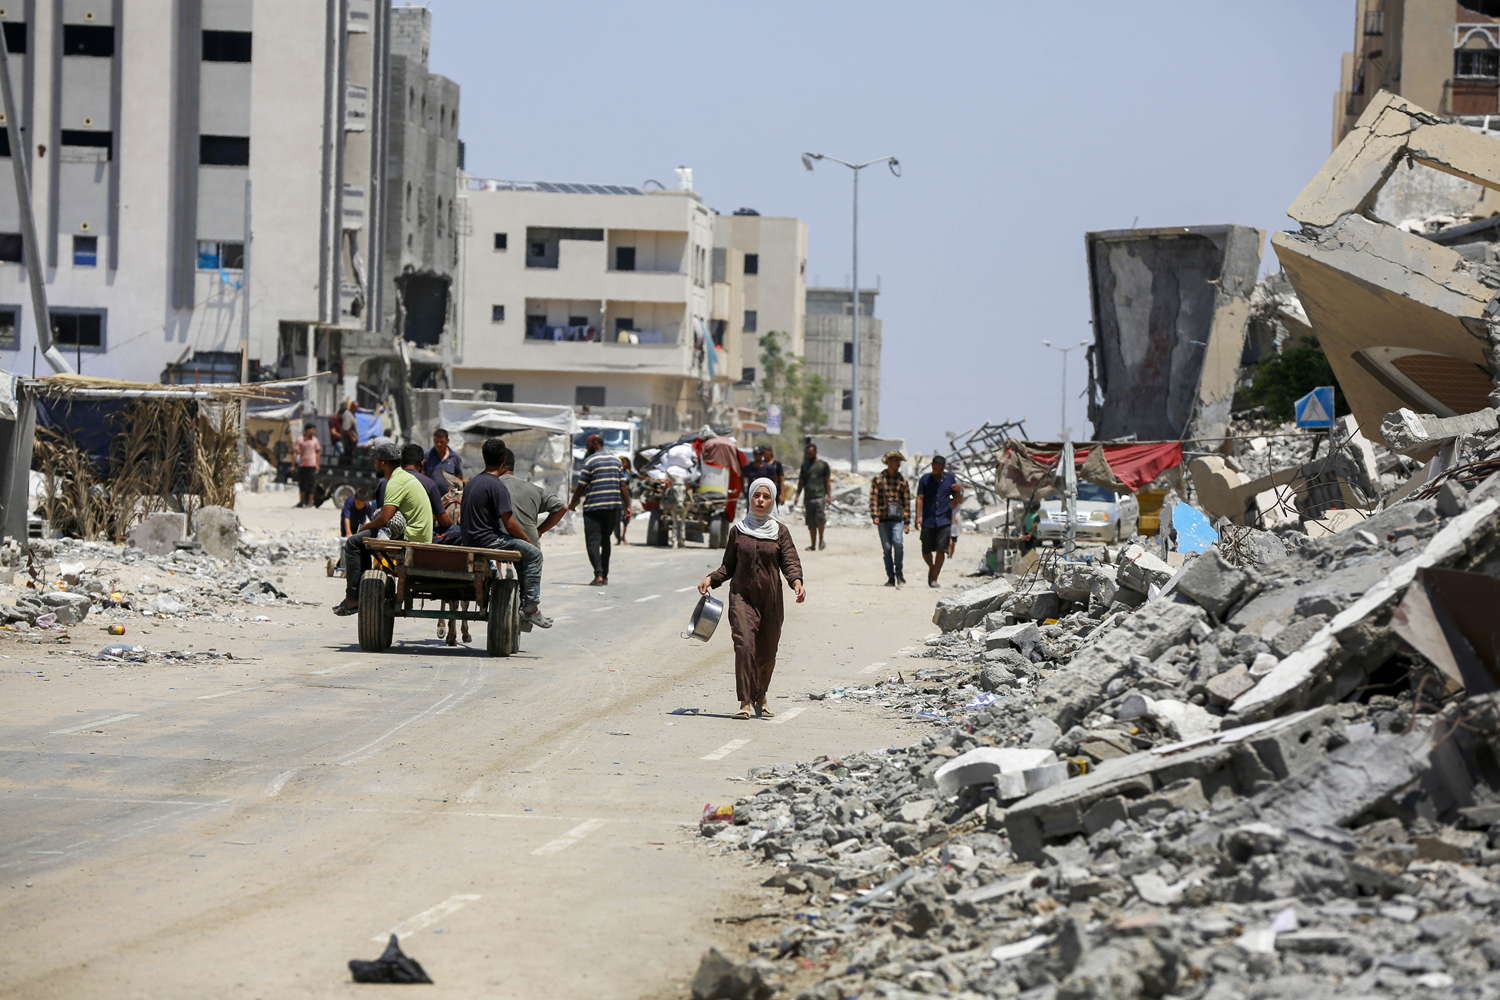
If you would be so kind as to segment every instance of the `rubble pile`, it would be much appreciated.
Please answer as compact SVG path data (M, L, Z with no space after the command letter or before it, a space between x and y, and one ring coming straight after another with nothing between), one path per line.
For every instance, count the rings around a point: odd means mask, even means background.
M924 995L1056 998L1500 995L1500 775L1500 692L1458 678L1407 644L1413 582L1441 569L1493 573L1500 564L1500 479L1461 485L1455 476L1426 498L1398 503L1349 530L1321 536L1230 527L1221 543L1177 570L1136 546L1108 552L1109 560L1056 566L1049 578L998 579L938 602L933 621L944 629L881 683L812 696L875 703L931 727L917 744L750 771L766 787L703 820L704 837L764 868L764 884L798 898L785 925L751 943L751 959L708 977L741 985L719 996L766 996L774 988L808 999Z

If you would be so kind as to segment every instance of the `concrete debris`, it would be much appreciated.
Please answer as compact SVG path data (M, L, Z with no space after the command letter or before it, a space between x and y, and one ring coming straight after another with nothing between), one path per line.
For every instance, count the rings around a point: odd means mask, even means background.
M1488 408L1471 413L1446 418L1415 413L1406 406L1384 416L1380 426L1381 435L1392 449L1403 454L1429 454L1458 438L1470 435L1492 436L1500 427L1500 411Z
M168 556L175 550L177 542L186 537L186 514L167 512L147 515L129 534L128 539L131 546L153 556Z
M215 558L229 560L234 558L240 532L239 518L231 509L212 505L199 508L194 517L195 538L204 551Z

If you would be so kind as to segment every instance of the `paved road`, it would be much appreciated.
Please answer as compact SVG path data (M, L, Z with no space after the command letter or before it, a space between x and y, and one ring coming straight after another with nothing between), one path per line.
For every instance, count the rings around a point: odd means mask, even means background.
M709 551L632 548L616 557L609 588L594 588L576 538L548 551L544 605L557 627L524 635L521 654L504 660L441 645L428 621L398 622L398 645L385 655L359 651L352 619L333 619L319 608L287 609L264 626L152 623L149 645L171 639L260 658L208 667L94 669L11 645L0 687L7 710L0 739L0 927L10 954L0 995L35 997L319 997L348 990L345 961L379 954L378 939L396 929L449 996L628 997L677 994L706 945L732 937L712 916L760 909L764 896L735 860L717 860L693 840L691 824L704 803L733 801L746 767L901 740L887 720L789 697L862 678L861 670L930 632L931 591L882 589L873 538L833 531L835 549L809 556L810 603L790 611L773 721L733 722L732 656L726 634L707 645L679 639L697 580L717 561ZM330 604L339 585L307 569L288 584L295 596Z

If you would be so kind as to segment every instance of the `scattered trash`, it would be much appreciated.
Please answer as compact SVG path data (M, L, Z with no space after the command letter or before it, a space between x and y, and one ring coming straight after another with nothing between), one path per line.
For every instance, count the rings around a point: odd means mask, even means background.
M405 955L399 947L397 935L393 933L383 954L375 961L350 960L348 964L354 982L365 983L429 984L434 983L416 960Z
M108 628L108 634L118 636L124 635L126 631L124 625L110 625Z

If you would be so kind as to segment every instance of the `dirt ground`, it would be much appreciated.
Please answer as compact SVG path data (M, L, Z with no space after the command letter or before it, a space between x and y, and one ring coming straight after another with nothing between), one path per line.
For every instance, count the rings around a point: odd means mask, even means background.
M61 640L0 636L0 932L8 951L0 995L32 998L325 997L356 991L345 966L350 958L375 958L393 929L436 981L435 996L520 998L680 997L707 946L742 951L743 939L764 935L767 921L733 925L715 919L782 908L783 896L760 888L737 854L721 859L695 833L700 812L745 793L748 767L912 741L924 730L916 724L803 695L868 679L930 633L934 598L912 534L904 589L887 589L874 529L829 529L827 550L803 553L809 601L789 607L769 720L734 721L733 663L727 628L707 644L681 638L700 578L719 561L708 549L617 548L608 588L593 588L580 533L546 538L543 607L557 625L524 635L519 655L490 659L476 645L444 646L429 620L398 620L395 646L383 655L359 651L354 620L330 615L344 582L327 576L321 559L289 562L274 575L293 601L239 609L230 621L134 616L119 640L93 615ZM335 513L291 509L293 493L244 494L239 509L249 534L336 535ZM111 641L232 654L232 659L118 665L85 657ZM111 571L130 589L151 569Z

